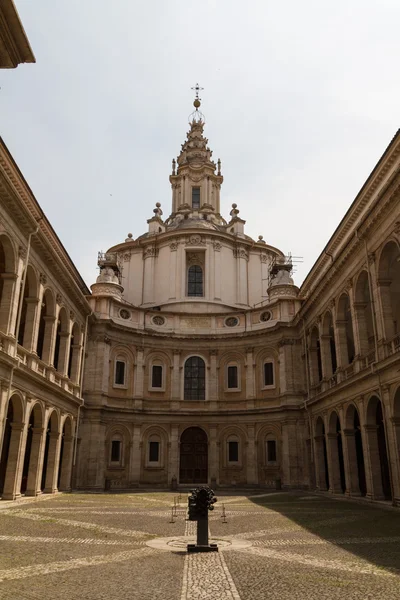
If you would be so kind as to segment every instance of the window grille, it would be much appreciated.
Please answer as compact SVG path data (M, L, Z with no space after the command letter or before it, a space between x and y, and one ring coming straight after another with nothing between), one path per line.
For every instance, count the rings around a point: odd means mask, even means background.
M186 360L184 370L184 400L205 400L205 362L199 357L191 357Z
M266 362L268 363L264 363L264 386L270 386L274 385L274 376L273 363L271 362Z
M117 360L115 366L115 384L118 385L124 385L125 383L125 363L126 362Z
M161 388L162 386L162 366L158 365L153 365L152 370L152 387L155 388Z
M199 265L191 265L188 270L188 296L193 297L203 297L203 268Z
M228 366L228 387L229 389L234 388L238 388L238 370L237 366Z

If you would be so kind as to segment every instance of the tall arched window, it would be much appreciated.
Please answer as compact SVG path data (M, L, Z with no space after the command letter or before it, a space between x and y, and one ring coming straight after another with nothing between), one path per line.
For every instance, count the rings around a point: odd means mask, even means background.
M191 265L188 270L188 296L193 297L203 297L203 268L199 265Z
M203 359L194 355L186 360L184 368L184 400L205 400L205 364Z

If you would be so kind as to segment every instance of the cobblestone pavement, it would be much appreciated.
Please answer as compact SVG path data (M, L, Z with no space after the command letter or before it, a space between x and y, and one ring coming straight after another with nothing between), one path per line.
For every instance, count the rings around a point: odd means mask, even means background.
M210 528L213 539L248 540L253 544L249 547L215 553L193 554L149 548L146 543L154 538L181 536L193 537L196 524L185 521L187 496L183 495L172 520L170 511L175 499L172 493L141 493L133 494L77 494L49 496L12 503L0 503L0 600L49 599L55 597L59 600L121 600L130 598L148 600L268 600L358 599L395 600L400 599L400 511L303 493L280 493L245 495L220 495L215 511L210 514ZM223 504L227 522L222 519Z

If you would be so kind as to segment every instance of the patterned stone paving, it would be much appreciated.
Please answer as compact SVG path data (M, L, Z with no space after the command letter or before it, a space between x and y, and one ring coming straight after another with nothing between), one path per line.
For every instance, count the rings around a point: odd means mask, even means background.
M237 541L237 546L227 550L227 544L217 553L187 555L180 550L163 550L146 546L157 538L195 536L195 523L185 521L186 496L182 495L172 524L171 519L172 493L141 493L134 494L80 494L49 496L12 503L0 503L0 600L44 600L55 597L59 600L109 600L131 598L145 600L264 600L311 600L315 599L396 600L400 599L400 511L366 504L340 501L332 498L302 493L284 493L220 496L210 520L212 539ZM226 505L227 524L221 518L222 504ZM245 539L252 543L250 547L239 546Z

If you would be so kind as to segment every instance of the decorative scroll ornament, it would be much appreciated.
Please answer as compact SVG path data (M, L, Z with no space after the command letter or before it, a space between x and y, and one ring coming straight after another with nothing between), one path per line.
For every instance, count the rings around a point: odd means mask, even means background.
M249 259L248 253L244 247L236 247L233 252L235 258L242 258L248 261Z
M148 246L148 247L144 249L143 256L144 259L151 257L156 257L158 254L158 249L154 246Z
M173 252L177 251L179 243L180 242L171 242L169 246L171 251L172 252Z
M222 246L220 242L215 242L213 243L214 251L216 252L220 252L222 247Z

